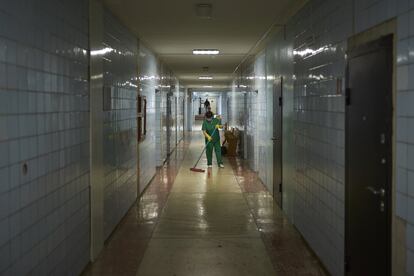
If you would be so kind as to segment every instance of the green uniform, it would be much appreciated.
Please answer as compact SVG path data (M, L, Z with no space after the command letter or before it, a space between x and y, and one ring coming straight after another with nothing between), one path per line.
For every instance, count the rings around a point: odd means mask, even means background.
M202 130L207 132L212 138L212 140L209 144L207 138L205 139L205 143L208 144L206 148L206 152L208 163L208 165L212 165L212 160L213 148L215 152L218 165L222 164L221 151L221 147L219 131L218 129L214 132L216 125L221 125L221 120L217 119L218 118L213 118L210 122L206 120L205 119L202 125Z

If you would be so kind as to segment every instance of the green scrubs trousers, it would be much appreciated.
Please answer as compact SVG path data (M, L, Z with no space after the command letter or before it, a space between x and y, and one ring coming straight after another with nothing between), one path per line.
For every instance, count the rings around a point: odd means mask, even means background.
M206 150L207 162L208 160L208 165L212 165L212 161L213 149L214 149L216 156L217 162L219 165L224 163L222 161L221 151L221 147L220 140L216 141L213 140L212 142L208 143Z
M213 148L215 152L218 165L222 164L221 149L219 130L216 130L216 125L221 125L221 120L217 119L218 118L214 118L210 121L206 120L205 119L202 125L202 130L207 132L211 137L212 135L212 140L209 144L207 139L205 139L205 143L208 143L206 148L206 152L208 163L208 165L212 165L212 160Z

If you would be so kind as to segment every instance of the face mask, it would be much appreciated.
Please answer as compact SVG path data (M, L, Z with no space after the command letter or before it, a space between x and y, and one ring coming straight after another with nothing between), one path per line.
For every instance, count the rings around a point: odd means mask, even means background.
M212 118L207 118L207 121L210 122L212 121Z

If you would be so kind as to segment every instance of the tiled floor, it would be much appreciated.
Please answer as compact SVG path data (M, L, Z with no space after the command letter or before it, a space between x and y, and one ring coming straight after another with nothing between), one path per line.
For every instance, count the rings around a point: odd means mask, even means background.
M174 152L171 157L171 161L164 167L158 170L156 175L142 197L138 201L130 210L117 228L107 242L103 251L97 261L87 267L83 275L87 276L92 275L136 275L140 263L143 257L162 210L165 204L186 151L188 147L188 143L182 142Z
M272 263L275 270L275 275L299 275L304 276L329 275L320 264L318 259L309 249L299 233L291 223L287 219L259 179L258 180L257 174L249 170L247 163L239 159L232 159L230 162L239 184L243 192L253 216Z
M325 275L317 260L307 247L296 230L286 219L258 179L256 174L250 171L244 162L237 159L225 160L225 169L212 168L205 173L196 173L189 170L202 147L202 140L194 137L190 144L182 143L168 165L161 169L137 205L133 207L111 237L99 259L85 271L85 275L224 275ZM206 167L206 159L202 158L199 167Z

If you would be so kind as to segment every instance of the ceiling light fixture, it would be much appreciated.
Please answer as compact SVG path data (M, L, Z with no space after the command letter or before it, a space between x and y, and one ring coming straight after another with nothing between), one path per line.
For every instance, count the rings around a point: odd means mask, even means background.
M221 52L219 50L215 49L194 49L193 52L194 55L217 55Z
M199 80L211 80L214 78L210 76L201 76L200 75Z
M195 7L196 14L199 18L206 19L211 19L212 17L212 4L204 3L200 3L202 4L197 4Z
M213 88L213 86L207 85L202 87L206 88Z

